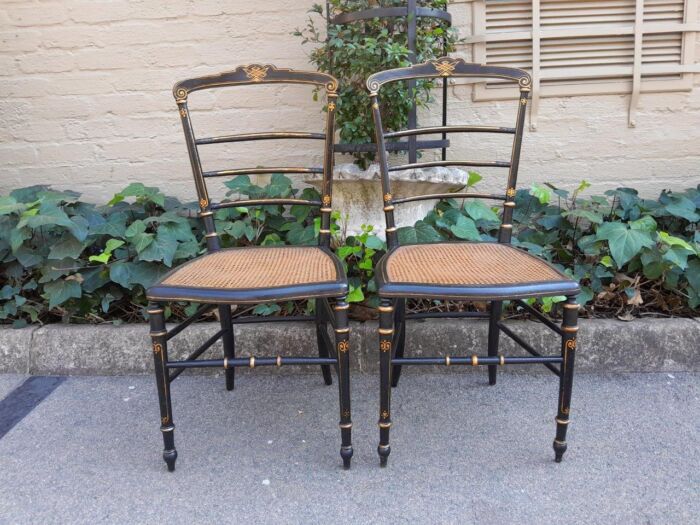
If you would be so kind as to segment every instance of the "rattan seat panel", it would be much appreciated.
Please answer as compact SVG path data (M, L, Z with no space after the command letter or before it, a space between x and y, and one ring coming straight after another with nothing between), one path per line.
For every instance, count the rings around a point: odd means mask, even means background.
M178 268L163 279L160 284L166 286L211 289L252 289L269 288L328 282L336 282L339 278L336 265L330 254L317 247L289 247L255 248L251 247L222 250L205 255Z
M464 286L493 286L528 283L559 282L569 279L546 262L509 245L493 243L444 243L401 246L389 255L386 262L386 276L389 283L421 283L439 286L459 285Z

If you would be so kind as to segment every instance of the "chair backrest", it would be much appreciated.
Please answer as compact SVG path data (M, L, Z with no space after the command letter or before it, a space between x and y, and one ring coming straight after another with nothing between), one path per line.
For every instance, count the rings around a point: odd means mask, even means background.
M516 183L527 102L531 88L531 77L527 72L514 68L488 66L474 63L468 63L461 59L443 57L432 61L407 67L383 71L370 76L367 81L367 87L370 93L382 182L387 240L390 248L398 246L397 228L394 219L395 205L423 200L453 198L473 198L503 201L503 215L498 238L498 242L510 243L512 228L512 221ZM506 79L518 83L520 92L515 128L477 125L458 125L427 127L385 133L382 124L379 102L379 91L383 85L399 81L451 77L472 77ZM386 139L405 137L427 134L446 134L449 133L489 133L510 134L514 136L510 160L447 160L420 162L389 167L387 158ZM494 194L467 192L420 195L402 198L393 196L391 189L390 173L395 171L439 166L460 166L508 168L507 186L504 194Z
M221 249L213 218L214 212L220 209L243 206L288 205L306 205L319 207L321 212L321 224L319 242L322 246L330 246L330 223L334 146L334 122L338 85L338 81L329 74L277 68L273 65L252 64L241 66L230 72L184 80L175 84L173 91L183 126L200 208L200 216L204 222L208 250L213 251ZM201 138L195 138L188 107L188 95L195 91L226 87L265 84L307 84L326 90L327 112L325 133L316 133L292 131L284 132L262 132ZM264 167L242 168L208 171L203 170L198 148L203 145L282 139L295 140L304 139L325 141L323 167ZM211 202L206 182L208 178L275 173L295 174L318 173L323 175L320 201L291 198L271 198L216 202Z

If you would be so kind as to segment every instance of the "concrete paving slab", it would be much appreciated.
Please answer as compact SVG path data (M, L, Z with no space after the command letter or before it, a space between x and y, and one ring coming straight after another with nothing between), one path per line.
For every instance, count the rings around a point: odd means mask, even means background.
M0 521L8 523L417 523L603 523L696 523L700 512L700 431L700 374L581 375L576 377L568 451L562 464L554 464L552 448L557 387L555 377L507 375L494 387L487 387L485 371L467 369L450 374L406 376L393 394L392 453L388 468L380 470L376 454L378 378L364 375L353 376L354 461L352 471L341 470L336 388L324 386L319 376L257 376L241 373L234 392L225 392L222 378L182 376L173 386L176 441L180 455L175 473L168 473L161 457L162 447L154 381L147 377L75 377L67 380L0 441Z
M0 401L9 393L18 386L25 380L27 376L19 374L0 374Z

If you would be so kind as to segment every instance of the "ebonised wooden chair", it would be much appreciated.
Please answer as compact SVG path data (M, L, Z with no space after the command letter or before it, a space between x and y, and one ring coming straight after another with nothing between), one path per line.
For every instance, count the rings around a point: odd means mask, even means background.
M542 363L559 377L559 399L556 419L555 460L560 462L565 451L576 344L578 306L575 299L580 290L578 284L545 261L510 245L520 150L531 79L527 72L517 69L467 63L460 59L444 57L430 62L376 73L367 79L376 131L376 139L382 180L388 251L378 264L375 272L380 298L379 314L380 386L380 443L378 449L381 465L385 467L390 453L389 436L392 421L390 404L391 386L397 386L403 365L487 365L490 385L496 384L497 365ZM520 92L515 127L456 125L421 128L385 133L382 123L378 93L385 84L400 81L451 77L475 77L507 80L518 84ZM497 242L459 242L431 243L400 246L394 219L395 206L414 201L447 198L489 199L503 202L503 212ZM404 357L406 319L426 317L420 314L406 315L405 302L408 297L490 302L490 312L445 313L440 317L483 317L489 319L488 356ZM427 134L472 133L497 133L514 135L510 160L449 160L429 161L388 167L386 140ZM508 170L507 185L504 194L490 194L469 192L423 195L404 198L391 194L390 172L432 166L468 166L504 168ZM501 322L503 300L516 302L561 337L561 355L543 356ZM566 295L561 327L522 300L527 298ZM499 332L506 334L533 356L511 357L498 354Z
M353 451L351 444L351 417L349 371L349 333L346 298L348 286L342 265L330 249L331 197L333 166L334 122L338 81L328 74L279 69L271 65L248 65L222 74L185 80L176 84L173 90L184 131L204 226L208 253L176 268L148 290L150 326L164 442L163 457L170 471L174 471L176 458L170 388L172 381L186 369L198 367L222 367L225 371L226 389L234 389L234 372L236 367L299 365L320 365L325 383L332 384L330 366L336 367L340 396L341 457L345 468L349 468ZM194 91L246 85L273 84L307 84L326 91L327 99L326 133L288 132L262 132L195 139L188 106L188 95ZM294 320L309 320L316 324L319 357L236 357L234 349L234 332L230 305L296 300L316 298L316 315L274 319L249 317L237 318L235 323ZM243 206L250 207L267 205L304 205L320 207L321 223L318 246L248 247L221 249L214 219L214 212L227 208ZM282 167L230 169L204 172L197 148L203 145L279 139L324 141L325 146L323 167ZM322 199L318 201L290 198L271 198L211 203L207 187L208 178L273 173L323 173ZM167 341L213 308L218 308L221 329L183 361L168 360ZM203 304L194 315L168 331L165 324L164 304L173 301L189 301ZM198 360L219 338L223 343L224 355L218 359ZM329 322L335 330L335 345L331 341L326 328Z

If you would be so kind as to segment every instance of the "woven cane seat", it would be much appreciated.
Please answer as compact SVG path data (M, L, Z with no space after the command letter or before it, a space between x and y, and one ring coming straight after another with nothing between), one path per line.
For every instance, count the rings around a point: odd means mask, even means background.
M270 301L322 296L341 296L348 292L344 274L338 259L328 250L315 246L302 247L294 246L276 247L251 247L227 249L207 254L182 265L169 273L157 284L148 290L148 298L152 300L182 300L216 302L254 302L264 300Z
M494 243L442 243L400 246L386 255L379 263L376 273L381 296L417 296L467 298L480 298L484 299L504 297L516 298L562 294L576 292L579 286L567 276L545 261L511 245Z

